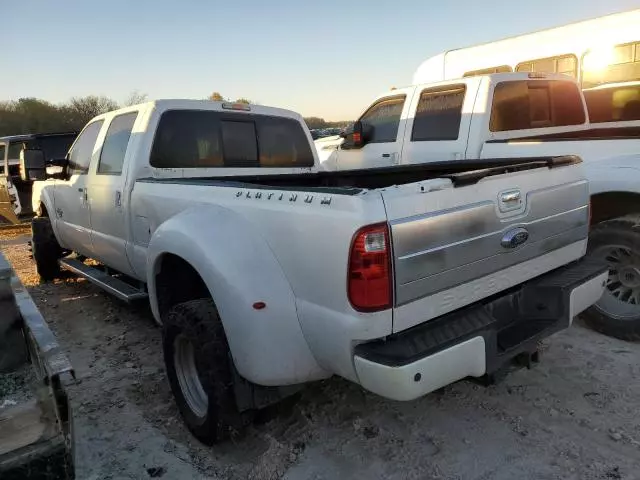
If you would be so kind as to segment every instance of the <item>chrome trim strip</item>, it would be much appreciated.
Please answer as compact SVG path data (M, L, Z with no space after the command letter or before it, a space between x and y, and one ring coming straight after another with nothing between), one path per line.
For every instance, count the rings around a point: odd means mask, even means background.
M430 275L402 284L396 282L396 307L410 302L468 282L545 254L586 238L588 234L588 225L585 224L551 237L543 238L536 242L526 244L519 248L490 256L446 270L440 269L435 265L432 271L441 272Z

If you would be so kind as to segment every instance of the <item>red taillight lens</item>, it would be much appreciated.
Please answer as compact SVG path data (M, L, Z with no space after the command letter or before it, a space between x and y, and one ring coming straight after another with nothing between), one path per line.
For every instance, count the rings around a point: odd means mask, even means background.
M348 272L348 296L353 308L359 311L376 311L390 308L392 304L391 265L391 247L389 239L389 232L387 224L378 224L361 228L354 237L351 248Z

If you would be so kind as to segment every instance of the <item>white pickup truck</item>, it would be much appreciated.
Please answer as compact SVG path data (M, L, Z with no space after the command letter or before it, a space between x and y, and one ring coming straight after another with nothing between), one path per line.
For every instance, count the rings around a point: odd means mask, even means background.
M156 321L163 326L163 343L167 374L180 410L189 428L202 442L215 442L241 426L255 409L282 398L299 385L337 374L389 399L411 400L462 378L490 376L513 360L536 360L538 340L570 325L573 317L600 298L607 275L605 266L581 260L586 251L589 209L588 187L580 160L573 156L506 161L483 160L341 172L322 172L301 115L281 109L214 102L173 100L151 102L98 116L85 127L64 159L46 163L38 150L24 150L21 168L29 178L43 180L34 183L33 252L39 274L46 280L56 276L61 265L125 300L149 298ZM97 260L103 267L88 266L85 257Z
M583 96L575 81L565 75L536 73L508 73L471 77L392 90L378 97L363 113L354 125L355 129L343 139L325 139L315 144L325 170L343 170L471 159L519 158L566 155L577 155L583 159L590 188L593 226L589 244L590 254L609 263L611 273L607 290L599 302L585 313L585 320L598 331L624 339L640 339L640 166L640 121L615 121L607 112L611 107L611 93L602 89L584 94L602 97L596 104L601 106L596 113L599 124L590 123Z

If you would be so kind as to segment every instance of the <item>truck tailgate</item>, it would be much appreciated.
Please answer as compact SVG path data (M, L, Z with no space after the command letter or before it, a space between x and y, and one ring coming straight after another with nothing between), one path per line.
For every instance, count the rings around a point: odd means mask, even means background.
M403 306L474 281L482 281L483 277L492 278L492 285L478 288L477 295L467 293L459 298L448 298L445 307L434 310L429 309L410 318L394 315L394 331L399 331L466 305L558 267L583 255L588 232L589 214L588 182L584 179L581 164L551 168L546 167L487 176L472 184L457 187L451 179L437 179L385 189L382 193L391 229L394 262L396 311ZM543 270L530 268L530 274L496 282L494 274L520 264L531 265L529 261L578 242L569 259L564 255L556 261L545 260Z

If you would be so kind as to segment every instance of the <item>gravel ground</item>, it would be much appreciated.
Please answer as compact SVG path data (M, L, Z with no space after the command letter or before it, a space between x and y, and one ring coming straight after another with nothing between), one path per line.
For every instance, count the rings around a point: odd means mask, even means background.
M640 395L640 345L600 336L579 324L545 342L542 363L531 370L518 370L498 385L486 388L464 381L416 401L403 403L382 399L338 378L307 386L298 401L267 412L241 438L209 448L194 440L181 422L165 377L160 344L160 333L146 307L130 308L83 281L70 278L50 284L38 284L23 236L4 240L0 231L0 245L62 343L77 371L78 383L69 389L75 417L78 479L210 478L215 479L360 479L364 480L385 479L640 479L640 416L637 412Z

